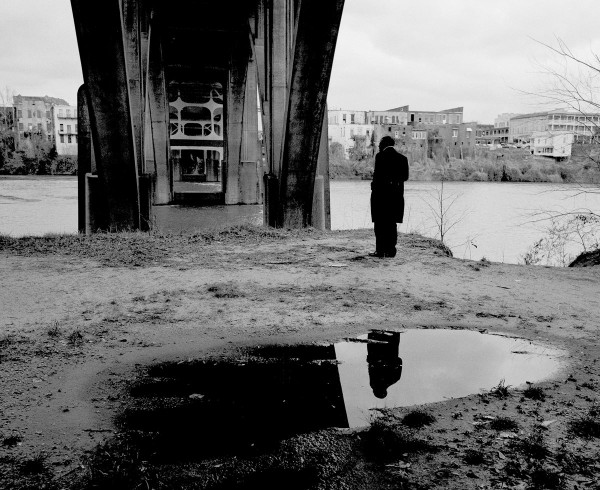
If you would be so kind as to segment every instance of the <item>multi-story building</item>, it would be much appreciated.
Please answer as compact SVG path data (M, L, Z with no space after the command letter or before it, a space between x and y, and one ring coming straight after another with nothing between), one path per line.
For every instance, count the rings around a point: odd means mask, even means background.
M584 142L589 141L598 134L598 128L600 128L600 113L587 114L561 109L557 109L549 111L515 116L510 119L510 129L509 138L511 142L518 142L529 143L534 132L555 131L562 131L573 132L574 140Z
M569 131L543 131L539 132L533 132L531 139L531 147L533 154L542 156L551 157L558 159L564 159L571 156L573 141L574 143L574 133Z
M509 142L509 127L505 126L495 126L496 122L494 125L490 124L483 124L477 125L476 134L476 144L491 146Z
M440 111L420 111L410 110L410 107L407 105L385 111L388 113L406 113L406 124L416 124L435 125L452 124L456 125L463 123L463 107L452 108Z
M367 121L374 125L376 124L381 125L391 124L404 125L408 124L408 113L404 111L394 110L389 110L385 111L367 111Z
M368 124L367 111L350 110L336 109L328 110L328 134L330 143L335 142L339 143L344 147L346 155L350 149L354 147L356 137L366 138L370 144L373 132L373 124Z
M54 105L51 112L52 114L53 139L55 144L58 155L77 155L77 108L66 104Z
M53 142L52 107L55 105L68 105L66 101L56 98L45 96L28 96L16 95L13 98L15 108L17 112L17 121L19 136L21 140L37 136L43 140Z
M376 144L383 136L391 136L401 144L417 148L426 148L428 137L433 134L440 134L439 139L444 139L446 145L466 148L475 145L474 124L469 124L468 131L463 122L463 111L462 107L435 112L431 111L411 111L409 106L403 106L385 111L364 111L333 109L328 111L328 119L329 141L341 143L347 153L354 145L357 137L364 138Z

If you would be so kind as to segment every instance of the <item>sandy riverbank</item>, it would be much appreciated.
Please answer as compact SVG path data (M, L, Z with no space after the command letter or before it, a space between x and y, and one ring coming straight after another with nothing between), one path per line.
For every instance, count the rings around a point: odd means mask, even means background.
M55 488L107 488L217 488L276 488L276 482L288 482L290 488L517 488L595 488L600 479L598 391L600 387L600 268L560 269L451 259L436 241L413 235L401 235L397 258L384 260L365 257L373 248L372 232L270 232L256 228L238 228L222 233L161 237L145 235L19 239L0 238L0 381L1 403L0 488ZM128 406L127 386L139 368L154 362L222 354L257 344L336 341L376 327L389 329L451 327L497 332L545 342L567 351L567 368L555 379L539 384L545 400L534 400L511 388L508 398L478 394L425 407L437 421L421 429L405 429L400 420L410 409L396 409L371 431L331 429L286 440L271 453L247 458L222 458L217 461L180 464L136 460L128 440L113 423L114 417ZM491 422L502 416L516 422L512 429L493 430ZM580 420L587 421L594 438L575 433ZM99 444L108 444L106 452L96 450Z

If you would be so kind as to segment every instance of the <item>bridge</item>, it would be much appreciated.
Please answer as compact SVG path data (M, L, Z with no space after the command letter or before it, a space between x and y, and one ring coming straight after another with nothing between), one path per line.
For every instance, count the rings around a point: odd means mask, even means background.
M265 224L276 227L297 228L312 226L320 229L330 228L326 99L344 0L71 0L84 81L78 93L79 133L79 231L150 229L153 207L195 197L226 205L264 203Z

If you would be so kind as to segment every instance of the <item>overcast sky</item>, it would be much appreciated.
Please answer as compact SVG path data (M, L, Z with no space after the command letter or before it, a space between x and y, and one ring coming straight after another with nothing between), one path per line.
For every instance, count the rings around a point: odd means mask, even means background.
M329 93L329 106L361 110L383 110L407 104L417 110L440 110L464 105L465 121L491 122L501 112L529 112L539 109L534 98L522 96L519 91L539 92L548 83L539 73L540 67L553 61L550 51L533 40L552 43L557 36L584 58L593 50L600 53L600 0L582 0L572 3L562 0L421 0L410 2L402 0L347 0L339 37ZM77 88L82 83L80 65L69 0L0 0L0 85L23 95L48 95L65 99L75 105Z

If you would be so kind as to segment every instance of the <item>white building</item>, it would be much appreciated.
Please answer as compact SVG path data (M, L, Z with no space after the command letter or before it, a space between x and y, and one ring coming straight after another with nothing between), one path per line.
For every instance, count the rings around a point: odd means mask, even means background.
M52 113L54 133L54 139L56 146L57 153L60 155L77 155L77 107L66 105L55 105L52 109Z
M354 147L356 136L367 138L369 144L373 133L373 125L368 123L366 111L349 110L339 109L333 109L328 111L328 129L329 143L337 142L342 145L347 156L349 150Z
M545 156L560 159L567 158L571 156L572 147L574 139L574 135L572 132L540 131L532 132L532 136L531 140L532 144L531 148L534 155Z
M589 142L595 135L600 125L600 113L595 113L585 114L568 110L557 109L551 111L529 114L519 115L515 116L510 119L510 135L509 140L512 142L529 142L532 137L534 132L546 131L550 131L554 132L559 131L572 133L577 141Z

